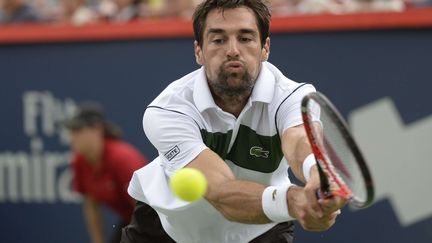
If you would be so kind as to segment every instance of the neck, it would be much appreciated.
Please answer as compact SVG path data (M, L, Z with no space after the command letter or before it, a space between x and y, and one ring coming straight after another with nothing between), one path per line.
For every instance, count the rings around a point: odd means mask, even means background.
M99 143L93 143L94 146L83 154L86 159L93 164L97 164L102 158L103 146L103 141Z
M88 153L84 155L88 161L92 163L93 164L95 164L100 161L100 156L101 158L100 154L92 153Z

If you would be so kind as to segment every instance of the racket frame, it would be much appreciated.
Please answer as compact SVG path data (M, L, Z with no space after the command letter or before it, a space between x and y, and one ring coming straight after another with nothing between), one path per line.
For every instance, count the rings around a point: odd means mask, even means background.
M311 92L302 99L301 108L302 117L307 136L316 160L321 184L321 192L323 197L329 197L336 195L351 199L350 200L350 205L358 208L362 208L366 207L372 203L374 196L374 190L373 181L365 159L350 132L347 124L343 117L329 99L320 92ZM341 133L347 146L351 151L359 167L364 180L367 193L366 200L362 201L355 197L349 188L333 168L333 164L331 162L320 148L320 142L315 133L314 135L314 125L308 107L309 103L311 100L315 101L320 106L321 110L325 110L331 120ZM330 182L335 182L340 189L336 192L330 190Z

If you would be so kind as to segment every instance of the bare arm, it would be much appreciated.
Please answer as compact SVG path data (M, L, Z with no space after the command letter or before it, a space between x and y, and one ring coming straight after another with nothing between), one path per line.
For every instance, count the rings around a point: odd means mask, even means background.
M186 166L198 169L203 172L208 181L208 190L205 198L229 220L243 223L254 224L266 223L271 222L264 213L262 207L262 196L265 186L254 182L241 180L236 180L231 170L217 154L207 148L202 152L190 163ZM288 207L290 214L299 220L300 224L307 230L318 231L326 230L334 224L336 217L339 213L338 209L343 206L338 199L327 199L318 201L315 193L319 186L319 177L315 167L311 172L311 179L307 184L305 188L297 187L291 187L287 192ZM298 176L303 179L302 165L304 158L311 153L311 150L302 126L298 126L287 130L284 134L282 144L284 153Z
M103 225L102 220L102 216L100 210L99 204L90 197L89 196L85 196L84 201L84 212L88 230L92 242L95 243L104 243Z
M225 218L229 220L243 223L256 224L266 223L270 222L263 212L261 199L265 186L254 182L241 180L236 180L231 170L217 154L207 148L197 156L187 167L190 167L198 169L204 173L208 181L208 190L205 198L219 211L223 214Z
M284 155L288 162L295 176L302 181L305 182L305 179L303 173L303 162L308 155L312 153L312 152L303 124L295 127L289 128L284 132L282 139L282 148Z
M321 231L326 230L334 224L337 216L340 212L340 209L345 205L346 201L339 197L335 197L328 199L317 200L316 193L319 188L320 182L317 167L313 166L310 172L310 178L304 188L292 188L287 192L288 207L290 214L299 220L304 229L314 231ZM305 180L303 173L303 163L305 159L312 152L303 124L295 127L289 128L284 132L282 140L282 150L295 176L304 182ZM319 124L315 124L316 126L320 126Z

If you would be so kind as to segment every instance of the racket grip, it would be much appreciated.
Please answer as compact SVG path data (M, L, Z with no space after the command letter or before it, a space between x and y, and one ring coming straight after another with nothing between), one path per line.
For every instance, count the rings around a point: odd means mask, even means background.
M331 192L327 192L323 191L320 189L319 188L316 192L316 195L317 199L325 199L333 197L333 194Z

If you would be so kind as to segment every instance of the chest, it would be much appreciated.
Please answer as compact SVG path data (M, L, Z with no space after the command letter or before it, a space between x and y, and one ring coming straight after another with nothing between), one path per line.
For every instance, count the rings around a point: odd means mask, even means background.
M201 136L205 144L222 158L228 160L241 167L252 170L267 173L275 171L278 167L283 155L281 148L281 140L276 128L274 116L265 104L258 104L253 106L246 108L242 112L238 118L228 113L221 111L216 111L205 114L205 127L201 129Z

